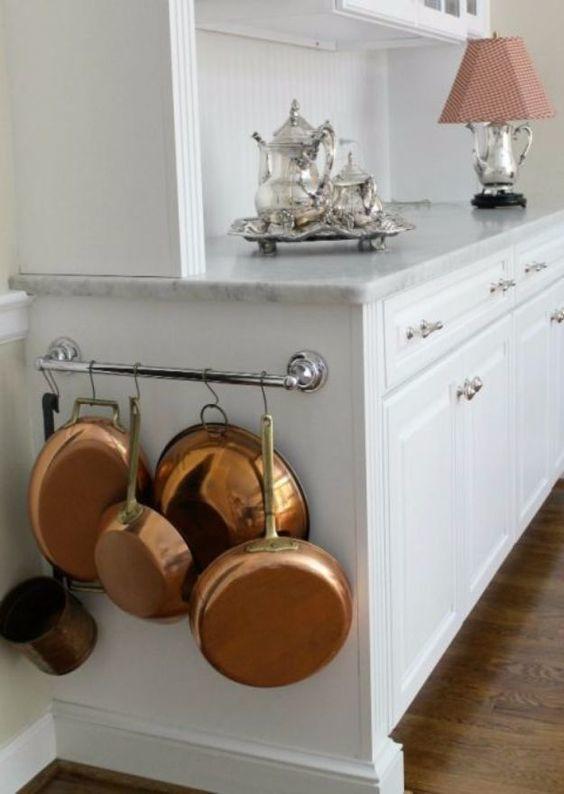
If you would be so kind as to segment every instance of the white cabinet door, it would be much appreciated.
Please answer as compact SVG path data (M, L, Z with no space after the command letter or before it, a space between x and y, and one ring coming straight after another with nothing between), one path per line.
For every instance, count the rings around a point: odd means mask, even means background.
M550 456L552 437L550 412L552 404L550 393L551 375L551 342L552 332L551 313L554 308L554 290L550 289L524 305L515 314L516 380L517 492L518 526L521 533L526 528L546 497L551 485Z
M456 430L455 425L457 408L455 359L451 357L404 387L384 402L384 420L387 439L385 464L388 480L390 553L391 557L391 614L393 643L393 716L396 723L444 651L460 625L457 591L457 513L455 499Z
M418 25L422 28L451 38L462 39L466 38L466 0L418 0Z
M550 369L552 377L551 395L552 399L551 421L552 427L552 448L551 459L553 479L564 476L564 319L564 281L559 281L551 290L552 302L549 306L551 317L551 365Z
M512 319L507 317L482 334L466 348L463 354L465 377L471 384L477 377L482 386L471 400L462 395L459 400L462 442L460 446L463 452L460 470L462 479L463 501L462 518L464 525L464 576L466 612L472 608L512 546L514 459L512 450L513 432L512 368L511 351Z
M473 38L488 37L490 33L490 0L463 0L466 12L466 24L468 35Z
M337 0L337 8L342 11L365 16L370 16L387 19L411 25L415 25L417 16L417 0Z

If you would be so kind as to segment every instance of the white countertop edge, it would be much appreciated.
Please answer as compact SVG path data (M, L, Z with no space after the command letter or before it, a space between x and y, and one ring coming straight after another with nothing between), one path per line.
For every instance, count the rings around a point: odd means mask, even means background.
M0 294L0 344L27 338L29 326L29 307L32 302L32 298L24 291L13 291Z
M361 281L344 273L342 280L326 281L306 277L302 280L268 279L268 269L264 269L264 280L232 276L223 279L204 275L183 279L179 278L70 275L19 274L11 278L10 285L13 289L22 290L30 295L45 295L63 297L102 297L131 300L234 302L310 304L343 304L360 305L374 302L400 291L414 287L460 269L510 246L523 242L548 230L557 223L564 224L564 209L558 209L531 220L524 220L523 224L477 240L416 263ZM392 242L400 247L401 240Z

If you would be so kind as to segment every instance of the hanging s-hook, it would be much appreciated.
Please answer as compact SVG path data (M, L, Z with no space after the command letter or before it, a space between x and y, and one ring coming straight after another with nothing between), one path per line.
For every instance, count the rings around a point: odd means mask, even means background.
M57 383L53 371L48 371L43 368L40 370L47 383L51 393L55 394L60 399L60 390Z
M269 410L266 392L264 384L264 379L268 373L263 370L261 374L260 388L262 393L263 402L264 408L264 413L265 415L269 414Z
M133 367L133 375L136 391L136 395L138 402L141 398L141 395L139 382L138 377L138 370L141 365L141 362L136 362Z
M92 395L92 399L95 403L96 399L96 389L94 381L93 370L93 366L96 362L95 360L91 360L90 362L88 371L91 385Z
M207 374L210 368L207 368L202 371L202 378L205 385L214 397L214 401L213 406L215 407L219 406L220 400L219 396L215 390L211 385L208 380Z
M202 371L202 379L205 385L214 397L214 403L208 403L202 407L200 414L200 419L201 423L209 434L212 435L217 434L222 435L227 427L229 421L225 411L223 409L220 404L220 397L208 381L207 374L208 370L207 368ZM210 409L214 409L219 412L223 420L223 424L221 425L212 424L206 421L206 412Z

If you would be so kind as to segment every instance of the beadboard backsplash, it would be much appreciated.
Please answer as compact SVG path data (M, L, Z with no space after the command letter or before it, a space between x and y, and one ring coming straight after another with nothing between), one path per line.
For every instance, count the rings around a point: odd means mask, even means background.
M221 34L199 31L197 35L205 224L207 236L224 235L233 218L254 213L254 196L257 186L259 157L256 143L250 137L256 129L266 140L285 121L293 98L299 99L304 117L316 126L328 118L334 124L338 137L358 141L356 149L362 158L362 165L376 176L381 195L387 199L390 193L388 99L388 60L385 52L337 52L321 51Z

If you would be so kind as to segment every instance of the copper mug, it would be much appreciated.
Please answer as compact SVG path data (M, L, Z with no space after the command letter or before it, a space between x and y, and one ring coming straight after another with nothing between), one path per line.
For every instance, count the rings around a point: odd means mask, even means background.
M21 583L8 593L0 604L0 634L10 645L28 658L43 672L60 676L71 672L83 664L90 655L96 643L97 628L93 618L76 598L57 580L47 577L35 577Z

